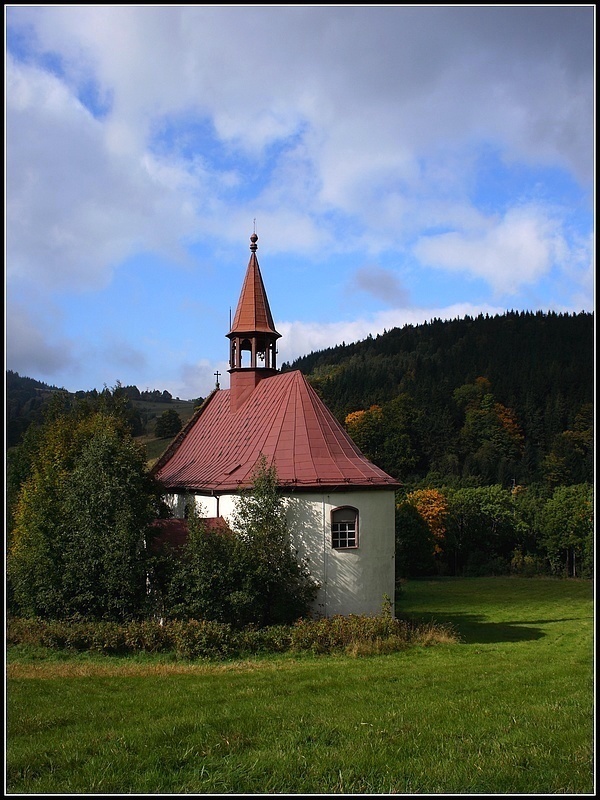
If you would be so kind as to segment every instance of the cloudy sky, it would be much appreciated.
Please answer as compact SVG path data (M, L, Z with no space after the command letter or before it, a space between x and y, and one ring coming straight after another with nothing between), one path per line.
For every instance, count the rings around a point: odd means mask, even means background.
M594 6L138 6L9 6L5 6L6 368L73 391L121 384L168 391L183 399L206 395L214 386L216 369L226 389L230 309L235 312L256 220L258 257L280 339L279 364L310 352L410 323L515 309L574 312L594 309Z

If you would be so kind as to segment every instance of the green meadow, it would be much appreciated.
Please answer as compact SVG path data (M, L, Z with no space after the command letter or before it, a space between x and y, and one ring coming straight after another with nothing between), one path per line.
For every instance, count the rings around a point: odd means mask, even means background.
M593 584L588 581L533 578L476 578L411 581L403 585L397 604L398 615L453 624L461 642L421 646L385 655L281 655L226 662L187 662L163 656L116 658L17 648L9 649L7 671L7 789L9 793L183 794L188 793L493 793L593 794L593 665Z

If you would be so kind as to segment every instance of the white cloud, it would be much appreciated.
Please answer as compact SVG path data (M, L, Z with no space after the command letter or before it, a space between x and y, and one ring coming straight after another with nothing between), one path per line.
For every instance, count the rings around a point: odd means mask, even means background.
M436 143L452 146L452 141L465 136L489 138L523 157L569 163L588 180L593 156L590 144L593 41L593 11L553 9L352 7L84 7L13 8L9 20L29 21L36 29L41 48L64 53L67 80L80 83L91 74L113 99L111 118L120 130L130 130L133 142L144 142L152 119L191 107L211 117L221 138L245 147L259 148L295 133L305 124L316 134L309 140L324 179L323 196L343 204L346 191L366 176L387 166L396 174L414 174L414 156ZM587 25L589 37L581 40Z
M489 150L505 168L526 166L537 180L540 165L554 167L562 180L592 193L594 82L594 11L593 7L287 6L79 6L8 6L6 74L6 259L8 276L47 293L89 291L109 287L115 270L129 257L143 252L164 255L171 264L185 262L189 243L210 239L225 251L257 217L259 235L267 231L271 254L289 253L326 264L328 254L359 254L367 263L394 264L416 244L416 256L437 268L485 280L499 295L536 287L555 270L579 298L589 291L589 244L580 253L569 225L569 203L561 210L549 182L539 194L509 187L495 206L477 196L489 175L481 177L479 157ZM374 319L290 328L310 349L325 335L326 345L376 332ZM354 277L363 290L398 307L413 285L394 283L390 272ZM57 355L21 333L22 348L28 341L53 364ZM532 196L545 198L546 207L515 205ZM177 394L183 397L195 379L184 379ZM338 288L351 280L348 274L336 277ZM166 308L164 324L177 324Z
M10 57L7 61L8 81L7 151L10 156L7 171L7 274L40 282L50 288L91 289L107 285L116 266L131 254L145 250L169 251L172 257L184 257L179 239L195 230L195 215L189 203L191 177L175 163L165 164L144 152L139 159L125 160L107 147L105 126L71 95L57 78L36 68L16 64Z
M465 273L475 278L483 278L497 293L513 295L525 284L532 284L549 272L556 260L556 256L565 250L566 245L555 223L533 208L516 208L509 211L500 219L492 218L476 230L445 233L422 238L415 246L415 253L423 263L453 272Z
M310 7L89 7L11 8L9 22L33 25L40 50L62 54L63 83L47 76L43 93L57 95L60 124L52 124L38 96L12 140L22 142L21 165L34 147L54 154L54 168L32 176L38 185L59 186L68 210L91 203L115 210L108 220L97 219L98 226L108 222L112 247L99 245L98 231L78 219L78 236L59 219L55 226L58 250L77 251L89 240L98 263L113 262L144 244L156 245L148 231L147 218L160 219L161 236L172 241L195 225L207 230L222 217L223 203L235 213L235 201L209 187L214 199L195 218L183 196L201 198L204 184L189 163L162 164L160 182L149 172L148 139L160 121L184 112L212 122L224 145L252 153L259 168L264 147L294 138L297 143L260 187L268 211L276 200L279 213L301 220L309 206L321 213L331 210L357 216L372 229L372 239L402 234L407 213L416 225L409 196L432 203L472 170L469 153L475 141L494 141L507 158L568 165L587 180L591 176L592 72L572 40L582 27L576 15L561 16L560 10L513 9ZM73 95L91 81L113 102L102 121L87 119ZM425 164L437 150L454 161L452 171L431 173ZM66 153L75 155L80 193L76 193ZM544 28L554 32L552 53L547 52ZM83 270L94 275L102 270L86 264ZM312 238L322 248L325 232ZM171 193L179 192L179 207Z

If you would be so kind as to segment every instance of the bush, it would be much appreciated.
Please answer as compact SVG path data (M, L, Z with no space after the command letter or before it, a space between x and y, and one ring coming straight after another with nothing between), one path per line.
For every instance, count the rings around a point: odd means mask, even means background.
M360 615L338 616L316 620L300 620L292 627L292 636L291 649L295 651L309 650L316 654L327 654L339 652L356 655L396 651L404 649L420 640L432 644L436 639L438 632L440 640L448 641L455 636L450 628L431 624L427 626L427 637L423 638L424 628L406 620L395 619L385 614L374 617Z
M191 620L187 621L173 621L167 624L168 635L171 641L172 647L178 657L186 659L211 658L226 658L237 654L232 638L232 630L229 624L216 622L208 620Z
M125 646L128 652L135 653L140 652L157 653L171 650L172 646L170 634L168 628L154 621L148 620L128 623L125 627Z
M426 645L457 640L452 628L433 623L423 626L404 620L395 619L389 614L384 613L376 617L354 615L299 621L292 626L279 625L263 628L247 627L239 630L228 624L207 620L173 620L161 625L158 621L133 622L125 624L79 620L62 621L10 617L7 626L7 644L20 645L111 655L131 655L144 652L150 653L169 652L182 659L225 659L251 654L307 651L316 654L345 653L356 656L397 651L416 644Z
M520 549L515 549L512 556L510 564L510 569L511 573L525 577L532 577L536 575L545 575L549 573L548 562L541 556L529 553L525 553Z
M479 577L505 575L510 574L510 566L507 560L499 556L491 554L491 555L478 550L473 550L468 556L466 564L463 573L465 577Z
M180 556L173 561L169 574L160 590L164 598L165 614L170 619L206 619L229 624L241 629L249 625L264 628L274 625L286 625L309 613L317 588L304 565L300 563L290 545L286 522L284 501L277 488L277 477L274 467L268 468L262 456L254 472L252 489L241 492L232 523L233 530L209 530L194 509L188 518L188 538Z

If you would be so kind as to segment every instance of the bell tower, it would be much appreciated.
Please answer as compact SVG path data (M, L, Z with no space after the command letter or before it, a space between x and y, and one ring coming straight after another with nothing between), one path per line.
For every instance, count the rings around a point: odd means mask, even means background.
M276 360L277 351L276 342L281 335L275 329L256 254L258 237L254 232L250 237L250 248L251 254L232 326L227 336L230 340L230 392L231 410L234 412L241 407L261 380L277 373Z

